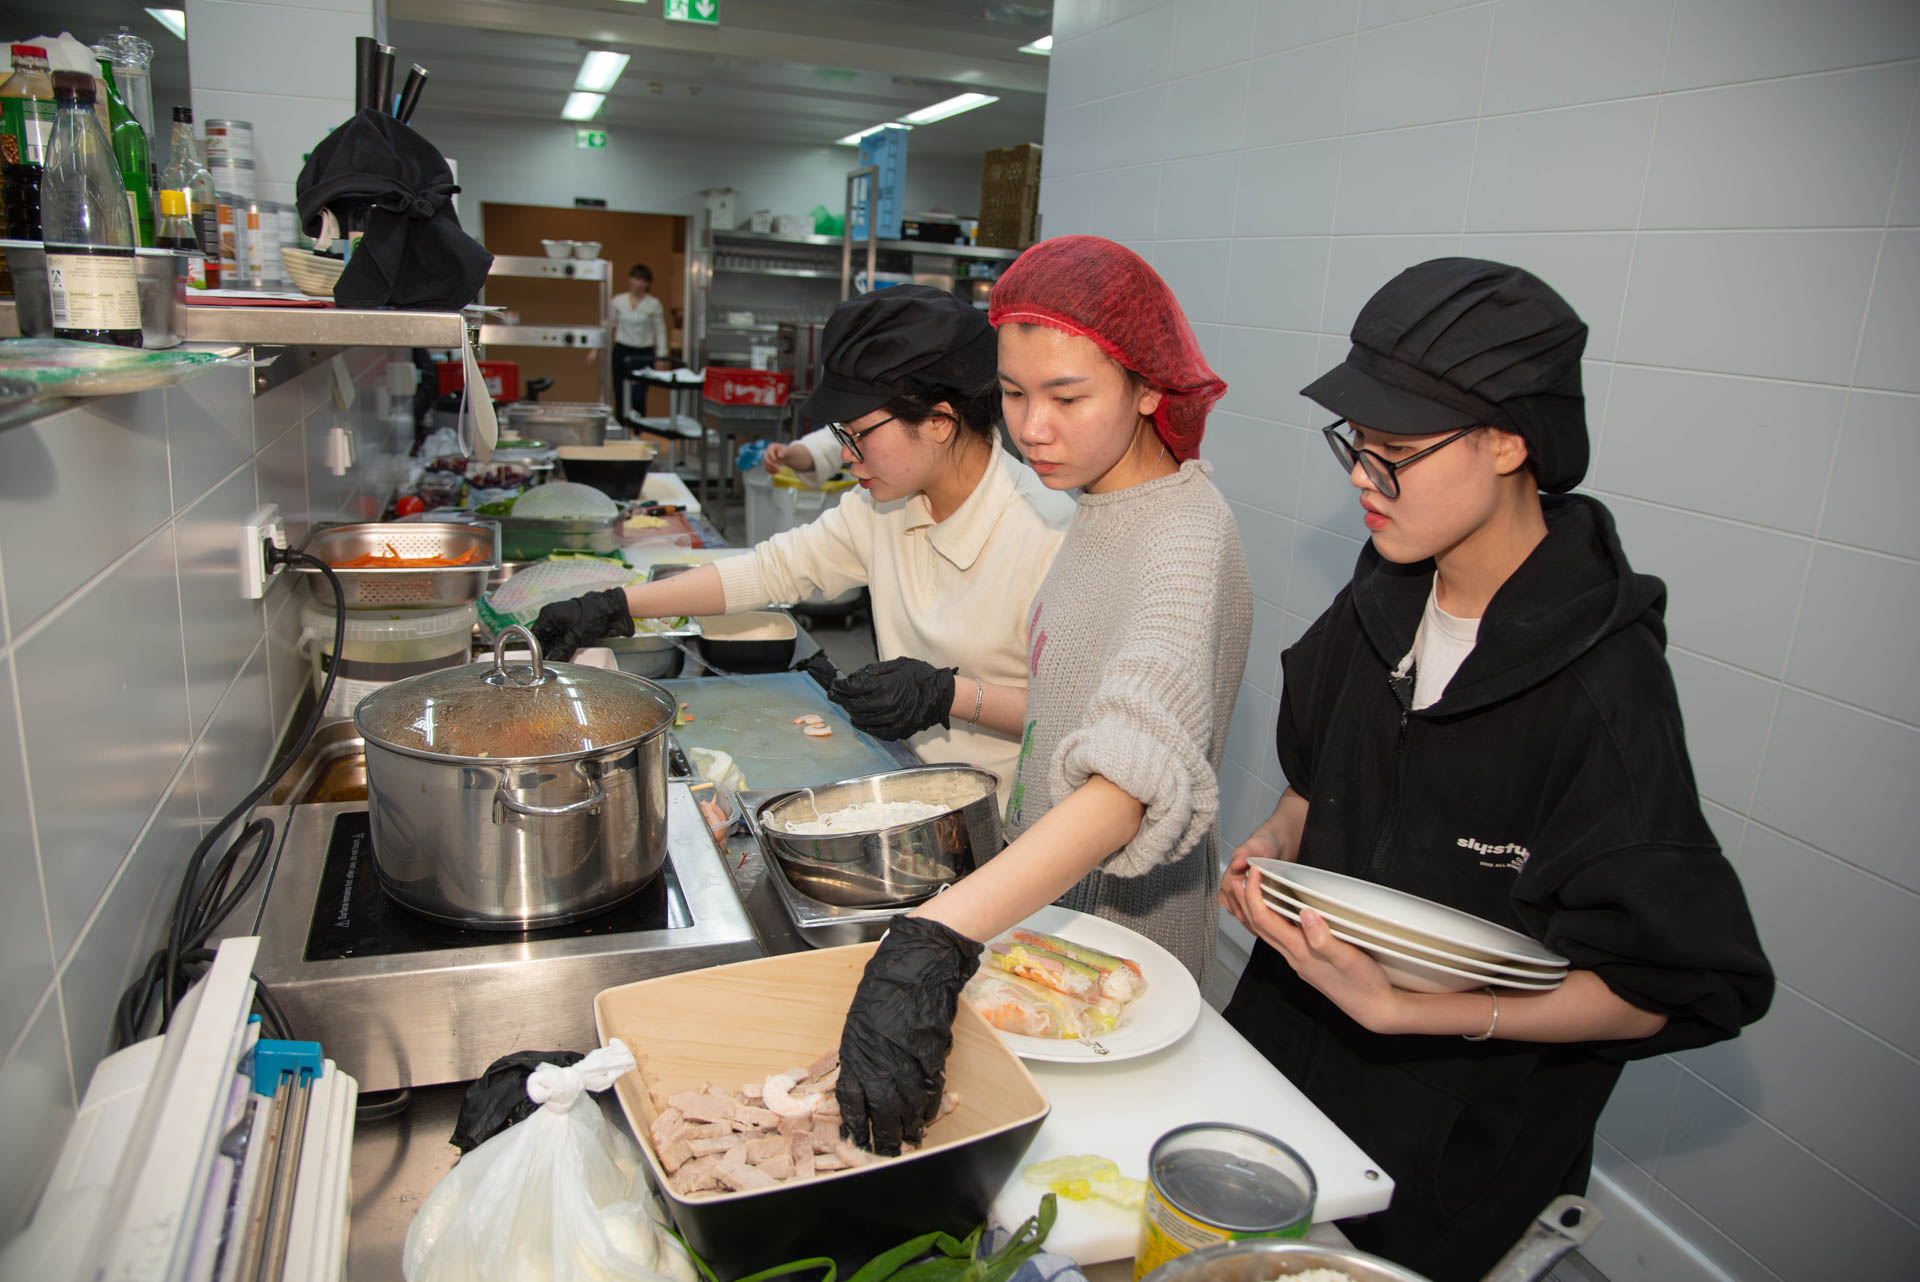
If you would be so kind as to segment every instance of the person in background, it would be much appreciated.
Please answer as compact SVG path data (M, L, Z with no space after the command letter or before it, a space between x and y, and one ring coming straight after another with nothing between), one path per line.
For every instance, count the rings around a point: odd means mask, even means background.
M918 1140L939 1104L958 997L987 941L1052 902L1126 925L1169 949L1203 982L1214 944L1218 771L1246 657L1252 620L1251 588L1234 518L1198 453L1208 412L1226 386L1208 367L1173 292L1143 259L1118 243L1086 235L1042 241L1018 258L992 289L989 314L998 331L1000 394L1009 432L1048 488L1078 493L1072 524L1030 610L1026 688L984 685L912 659L919 708L944 710L952 700L979 706L982 722L1019 735L1023 745L1005 824L1010 843L987 863L893 923L858 985L843 1031L838 1095L847 1134L879 1154Z
M1064 535L1074 505L1003 450L998 441L994 335L985 314L938 288L904 285L860 296L837 306L823 333L823 368L803 411L827 423L859 485L811 523L775 535L749 552L658 581L595 593L544 607L532 628L546 652L560 659L601 637L633 634L634 618L730 613L869 587L879 663L837 678L829 665L816 674L859 729L890 739L906 739L925 761L963 761L996 773L1004 801L1021 747L1017 720L991 715L999 700L1024 693L1030 604ZM940 706L918 703L930 666L921 655L948 674ZM956 693L952 675L958 668L975 675Z
M1664 648L1664 584L1630 568L1605 505L1573 493L1589 460L1579 364L1587 328L1559 295L1525 270L1459 257L1423 263L1393 278L1358 314L1347 359L1302 392L1342 418L1323 430L1371 531L1348 587L1283 656L1284 681L1275 742L1288 785L1274 813L1233 852L1219 899L1258 939L1225 1017L1397 1181L1389 1210L1342 1226L1356 1245L1443 1282L1480 1278L1557 1194L1585 1191L1597 1120L1624 1062L1727 1039L1767 1010L1773 981L1738 880L1702 814ZM1369 953L1335 938L1321 914L1305 909L1297 926L1267 907L1251 857L1299 862L1395 887L1525 933L1572 962L1554 991L1410 992L1393 986Z
M637 370L646 368L669 369L670 340L664 306L651 292L653 273L648 264L636 263L630 270L627 289L613 298L611 304L614 321L612 348L613 374L616 401L624 400L620 391L632 381ZM644 391L636 390L636 413L644 413Z

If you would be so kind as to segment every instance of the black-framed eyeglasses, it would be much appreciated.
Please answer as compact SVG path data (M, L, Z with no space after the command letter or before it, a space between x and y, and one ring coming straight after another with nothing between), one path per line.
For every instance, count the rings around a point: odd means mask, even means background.
M1392 461L1362 447L1338 433L1338 429L1350 421L1343 418L1323 428L1322 432L1343 471L1350 474L1357 462L1377 490L1388 499L1398 499L1400 491L1397 473L1401 470L1479 429L1479 425L1467 427L1448 436L1444 439L1403 459Z
M858 431L850 431L841 423L829 423L827 427L842 446L852 452L855 461L865 461L859 442L881 427L896 420L897 416L891 416Z

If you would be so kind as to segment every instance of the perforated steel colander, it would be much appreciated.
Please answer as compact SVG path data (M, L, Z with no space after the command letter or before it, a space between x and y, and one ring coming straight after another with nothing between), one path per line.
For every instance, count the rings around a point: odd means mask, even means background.
M371 554L396 553L403 558L458 557L477 551L481 558L459 566L428 568L335 569L344 590L346 609L407 607L445 609L476 601L484 592L490 575L501 566L498 525L488 522L387 522L337 525L315 530L304 550L330 565ZM315 599L331 607L332 591L320 571L300 565Z

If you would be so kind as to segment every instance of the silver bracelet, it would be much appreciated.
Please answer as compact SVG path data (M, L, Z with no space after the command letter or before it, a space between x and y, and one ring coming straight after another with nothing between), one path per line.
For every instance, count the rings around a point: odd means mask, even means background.
M1492 1019L1485 1033L1477 1035L1461 1035L1464 1040L1471 1042L1483 1042L1492 1038L1497 1030L1500 1012L1497 992L1489 987L1482 990L1491 998L1493 1005Z
M976 700L972 715L968 718L969 724L977 725L982 711L984 699L984 683L976 677Z

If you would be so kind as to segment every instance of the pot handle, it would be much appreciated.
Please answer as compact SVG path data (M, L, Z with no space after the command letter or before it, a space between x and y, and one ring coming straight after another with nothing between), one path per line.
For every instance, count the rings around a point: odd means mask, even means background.
M1560 1259L1587 1240L1603 1221L1602 1211L1590 1201L1573 1195L1561 1195L1537 1216L1526 1233L1485 1277L1482 1282L1536 1282L1544 1277Z
M509 795L506 788L507 776L503 771L494 792L494 823L503 822L501 813L502 809L526 816L540 818L561 817L598 808L606 801L606 795L601 779L596 775L588 775L583 768L585 762L575 764L575 770L588 780L590 790L588 795L576 801L558 806L538 806L516 800Z

